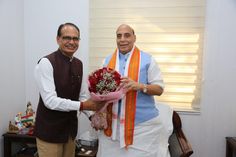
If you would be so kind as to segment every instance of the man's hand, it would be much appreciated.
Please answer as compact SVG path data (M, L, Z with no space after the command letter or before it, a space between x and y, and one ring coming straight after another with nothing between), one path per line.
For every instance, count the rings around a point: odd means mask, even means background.
M105 102L97 102L90 99L86 100L88 101L83 102L83 110L86 110L99 111L103 106L104 108Z
M133 80L127 77L122 77L121 80L121 86L124 86L122 87L128 90L128 91L133 90L137 91L141 89L142 88L142 84L140 84L137 82L136 82Z

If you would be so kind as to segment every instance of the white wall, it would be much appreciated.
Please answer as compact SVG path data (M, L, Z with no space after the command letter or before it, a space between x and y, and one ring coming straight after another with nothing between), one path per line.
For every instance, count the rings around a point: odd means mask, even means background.
M23 112L26 105L25 100L26 95L25 92L25 69L24 71L25 64L24 55L25 57L24 50L24 46L23 23L23 2L16 0L0 0L0 73L1 71L0 78L0 135L7 131L9 120L12 120L17 112L19 112L23 108ZM2 155L3 149L3 143L2 136L0 136L1 141L0 146L0 156Z
M236 117L236 98L235 94L236 84L236 61L235 63L236 55L236 0L207 0L206 34L205 39L204 63L203 70L204 70L203 77L202 99L201 104L201 115L182 115L184 129L193 147L194 151L193 157L221 157L225 156L225 136L236 136L236 127L235 123Z
M37 106L38 94L33 78L33 69L39 58L57 49L56 40L56 31L59 24L69 21L75 23L80 27L82 40L80 49L77 55L84 61L85 67L88 67L88 53L89 2L85 0L24 0L24 7L22 1L14 0L0 0L0 10L1 28L0 26L1 60L0 64L1 71L0 84L1 82L0 95L1 93L0 106L1 112L0 116L1 134L5 132L7 127L8 121L16 112L24 109L25 105L28 100L32 101L35 108ZM205 39L203 74L203 79L201 109L201 115L181 114L183 128L193 148L194 152L193 157L220 157L225 156L225 136L236 136L236 127L235 123L236 115L235 94L236 82L236 43L236 0L207 0L206 34ZM89 126L83 117L81 126L82 132ZM0 150L2 153L2 137ZM12 62L6 60L10 58Z

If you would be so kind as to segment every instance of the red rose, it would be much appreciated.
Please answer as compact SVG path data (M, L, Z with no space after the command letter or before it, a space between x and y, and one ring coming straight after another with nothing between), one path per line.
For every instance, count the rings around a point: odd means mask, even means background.
M108 93L116 91L118 87L120 84L121 75L116 71L110 68L105 67L100 69L99 69L90 74L88 79L89 83L89 91L94 93L103 95L104 94L108 94Z

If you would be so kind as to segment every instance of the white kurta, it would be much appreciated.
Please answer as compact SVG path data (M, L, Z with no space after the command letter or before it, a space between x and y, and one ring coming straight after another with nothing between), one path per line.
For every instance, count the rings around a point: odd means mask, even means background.
M36 66L34 72L34 76L41 96L46 107L53 110L64 111L64 112L69 111L79 110L80 108L80 101L83 101L87 100L89 95L88 90L87 84L86 82L87 78L83 76L83 80L81 85L81 89L79 97L79 101L73 101L69 99L61 98L57 96L56 89L54 81L53 70L52 64L50 62L47 58L42 58L38 64Z
M134 140L133 145L129 146L128 149L124 148L120 148L120 145L118 140L112 140L111 138L104 135L103 132L100 132L99 137L99 149L97 155L97 157L149 157L170 157L169 151L168 148L168 140L173 130L172 121L172 115L173 111L169 106L161 104L159 105L158 103L157 107L160 111L160 115L157 117L146 122L139 124L135 126L134 135Z

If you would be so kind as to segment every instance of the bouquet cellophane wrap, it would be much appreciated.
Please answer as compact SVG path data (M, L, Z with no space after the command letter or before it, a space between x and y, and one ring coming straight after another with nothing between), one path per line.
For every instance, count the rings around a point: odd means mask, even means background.
M88 79L89 88L91 99L95 101L101 101L106 102L105 106L99 111L95 112L91 119L92 123L91 122L92 127L97 128L101 128L106 129L107 127L106 115L107 109L106 111L107 106L111 103L115 104L120 99L124 96L126 92L120 85L121 75L116 71L112 69L105 67L95 71L91 74L90 75Z

